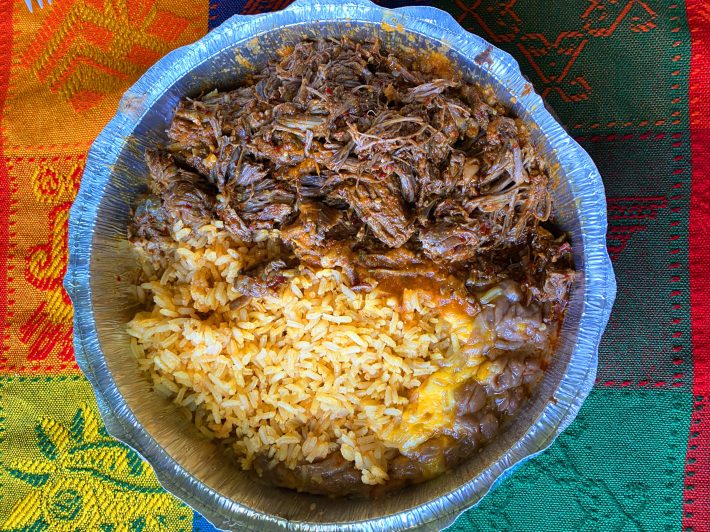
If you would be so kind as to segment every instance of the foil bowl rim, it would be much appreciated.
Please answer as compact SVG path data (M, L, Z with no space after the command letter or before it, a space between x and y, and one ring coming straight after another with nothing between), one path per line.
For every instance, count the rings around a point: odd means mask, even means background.
M251 36L238 31L257 29L267 32L284 23L306 23L315 20L308 12L331 16L328 21L348 21L346 14L366 16L365 22L374 24L386 19L404 23L405 31L413 21L429 31L422 33L427 37L447 42L455 51L463 48L488 54L492 61L506 65L508 78L518 84L525 81L516 62L510 55L462 28L447 12L428 6L405 7L392 10L380 7L366 0L351 0L341 3L312 0L298 0L284 10L258 15L235 15L194 43L172 51L150 68L122 97L116 114L92 144L79 191L70 212L69 229L69 258L64 286L74 304L74 340L76 361L94 389L102 418L111 434L137 451L152 465L158 479L164 487L213 522L216 526L260 529L271 524L275 528L302 530L408 529L417 526L436 528L447 526L463 511L475 504L518 465L544 451L573 420L592 387L596 372L598 347L614 301L616 284L606 245L606 203L601 177L590 157L563 129L551 115L533 89L521 99L535 122L547 135L562 139L566 147L557 154L561 159L576 161L584 175L577 176L580 196L589 215L597 217L587 223L593 230L584 234L585 278L584 310L580 324L585 326L591 338L582 345L576 344L575 351L586 364L586 371L571 393L564 396L567 408L555 416L556 425L552 433L533 450L519 449L507 464L491 463L491 479L473 492L475 478L445 495L398 514L344 523L295 522L256 511L226 497L199 481L177 463L142 427L126 403L112 378L99 342L91 297L91 261L93 226L99 209L94 193L104 187L112 175L111 165L120 153L116 139L127 138L156 99L181 75L187 74L194 58L207 60L211 46L238 37L242 40ZM157 73L173 72L157 85L152 81ZM93 223L86 224L87 215Z

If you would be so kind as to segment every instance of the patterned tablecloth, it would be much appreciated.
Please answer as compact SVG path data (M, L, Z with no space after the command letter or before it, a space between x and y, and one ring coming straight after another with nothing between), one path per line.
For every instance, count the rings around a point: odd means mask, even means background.
M510 52L597 164L607 186L609 217L609 249L618 276L619 296L601 347L598 381L577 420L544 455L526 464L482 503L456 520L455 530L710 530L710 199L710 3L700 0L451 0L434 3L450 12L463 26ZM160 488L148 466L134 453L110 438L101 423L91 390L75 364L72 349L72 309L61 284L67 261L67 217L91 142L115 111L120 96L154 61L176 47L194 41L233 14L284 8L288 0L64 0L29 11L22 0L0 1L0 530L213 530L205 520Z

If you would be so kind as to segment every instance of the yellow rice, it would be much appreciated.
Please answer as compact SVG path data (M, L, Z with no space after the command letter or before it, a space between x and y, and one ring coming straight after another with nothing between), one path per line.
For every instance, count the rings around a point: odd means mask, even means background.
M134 352L144 370L150 373L157 390L173 397L175 402L188 408L201 431L210 437L229 438L243 468L248 469L257 455L266 455L272 465L282 462L292 468L304 460L313 462L337 450L361 472L364 484L377 484L387 480L387 461L398 453L395 445L382 436L386 428L396 425L409 402L408 396L448 358L456 355L471 333L470 319L446 316L416 290L405 290L400 297L376 289L368 293L352 291L338 269L312 270L302 266L282 272L287 279L272 296L251 299L247 305L232 310L230 304L242 296L234 287L235 278L247 267L279 253L273 239L266 233L251 248L239 242L216 224L203 227L196 234L179 223L171 229L175 242L161 277L147 265L143 266L147 280L138 287L138 297L152 298L152 311L138 313L128 326Z

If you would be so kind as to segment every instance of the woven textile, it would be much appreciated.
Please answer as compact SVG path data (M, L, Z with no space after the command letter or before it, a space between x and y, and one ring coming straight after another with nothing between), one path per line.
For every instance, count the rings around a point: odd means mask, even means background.
M601 347L598 381L575 422L546 453L524 465L481 503L458 518L452 530L570 531L575 530L710 530L710 168L710 4L702 0L445 0L430 3L450 12L463 26L511 53L566 126L597 163L606 185L609 215L608 243L619 286L617 301ZM72 307L60 284L66 268L67 213L79 186L86 154L93 139L114 113L122 93L157 59L176 47L192 42L235 13L251 14L286 7L288 0L129 0L60 0L30 13L22 0L0 0L0 530L213 530L206 521L160 487L150 469L137 454L109 437L101 423L92 391L74 363L72 347ZM395 8L407 2L385 2Z

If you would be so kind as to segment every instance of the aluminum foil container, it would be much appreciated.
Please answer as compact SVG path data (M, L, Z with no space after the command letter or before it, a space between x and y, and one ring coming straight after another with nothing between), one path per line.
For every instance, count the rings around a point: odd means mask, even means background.
M94 388L102 417L110 433L138 451L152 465L161 484L220 528L266 530L403 530L413 528L438 529L449 525L459 513L475 504L518 464L546 449L573 420L594 383L600 339L608 319L616 288L612 267L606 250L606 209L603 183L591 159L553 118L522 75L514 58L461 28L448 13L429 7L408 7L389 11L364 0L335 1L299 0L284 11L256 16L235 16L197 42L170 53L151 68L122 98L117 113L91 147L77 200L72 207L69 226L69 266L64 285L74 304L75 358ZM492 87L500 100L532 126L533 139L549 157L554 170L553 193L555 214L562 228L571 234L578 277L556 355L537 394L518 418L481 452L452 472L378 500L332 500L259 485L234 466L218 445L203 438L170 401L154 393L131 353L125 325L138 309L134 287L136 269L125 237L131 205L145 187L147 171L142 155L145 148L161 144L178 100L185 95L196 95L212 87L233 88L248 72L258 70L278 49L308 38L345 35L356 38L379 37L386 47L413 54L437 50L451 59L469 80Z

